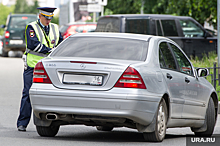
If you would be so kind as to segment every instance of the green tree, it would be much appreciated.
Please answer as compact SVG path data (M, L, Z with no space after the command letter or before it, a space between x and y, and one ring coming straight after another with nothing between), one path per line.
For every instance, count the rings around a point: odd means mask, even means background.
M142 0L108 0L108 3L106 7L105 5L105 8L111 11L112 11L113 14L139 14L140 12Z
M28 12L29 13L36 14L40 11L37 9L39 6L38 1L36 0L34 0L34 5L30 6Z
M198 21L199 23L203 25L206 20L211 24L213 24L215 28L217 24L217 0L156 0L153 2L149 2L152 0L145 0L145 6L151 3L153 5L149 6L152 8L150 12L150 13L161 14L169 14L181 16L188 16L192 17ZM145 12L149 12L149 9L145 9Z
M144 2L144 13L147 14L168 14L182 16L188 16L192 17L198 21L199 23L203 25L206 20L216 28L217 22L217 0L108 0L108 4L105 8L105 15L112 14L140 14L141 6L142 6L142 2Z
M14 6L8 7L9 6L4 6L4 5L0 3L0 15L1 13L0 21L0 25L5 25L6 24L7 16L11 13L13 12L14 8ZM0 35L3 35L4 29L2 28L0 28Z
M15 6L14 14L15 13L28 13L37 14L38 12L37 7L39 7L38 1L36 0L34 0L34 5L27 5L27 1L25 0L17 0Z
M28 6L26 0L17 0L15 6L14 13L26 13L27 12L29 7Z
M51 21L52 23L59 24L59 17L56 16L55 15Z

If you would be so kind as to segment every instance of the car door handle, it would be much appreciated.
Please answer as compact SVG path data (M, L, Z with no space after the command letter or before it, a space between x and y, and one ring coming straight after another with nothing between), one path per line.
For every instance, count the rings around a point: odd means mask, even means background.
M189 83L190 81L186 76L185 78L185 82Z
M167 77L168 79L172 79L172 76L168 73L167 72Z

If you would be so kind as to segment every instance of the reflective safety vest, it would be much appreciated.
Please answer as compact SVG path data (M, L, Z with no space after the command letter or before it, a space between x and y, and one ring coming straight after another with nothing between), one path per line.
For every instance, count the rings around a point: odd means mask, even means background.
M35 34L40 42L46 46L46 47L53 48L58 44L59 38L59 29L57 25L52 23L49 24L50 30L48 36L46 34L42 28L37 24L37 21L28 24L32 26L35 32ZM37 52L36 52L27 48L27 40L25 36L26 44L26 52L24 53L27 53L27 65L30 67L34 68L38 61L43 58L47 56L49 54L45 54ZM28 25L26 27L25 34L26 36L26 32ZM52 42L53 40L53 44ZM49 46L48 44L49 42Z

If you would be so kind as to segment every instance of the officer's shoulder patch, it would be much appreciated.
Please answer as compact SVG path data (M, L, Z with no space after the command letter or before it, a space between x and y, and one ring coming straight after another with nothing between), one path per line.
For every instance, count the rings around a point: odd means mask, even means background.
M34 37L35 35L35 34L34 30L30 30L29 33L30 37Z

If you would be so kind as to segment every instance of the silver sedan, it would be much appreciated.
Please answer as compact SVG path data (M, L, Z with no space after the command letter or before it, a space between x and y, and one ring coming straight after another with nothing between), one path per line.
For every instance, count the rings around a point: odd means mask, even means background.
M164 37L134 34L112 33L87 33L85 34L76 34L71 36L64 41L47 57L39 61L34 69L33 84L30 90L30 94L31 102L34 113L34 122L39 135L52 137L56 135L61 125L76 124L82 124L88 126L96 126L97 130L106 131L110 131L117 127L127 127L136 129L143 134L146 141L151 141L162 142L165 136L167 128L178 127L191 127L191 129L197 136L211 136L213 132L217 118L218 102L218 98L215 89L204 77L208 75L208 70L204 68L199 68L195 69L185 54L175 42L169 39Z

